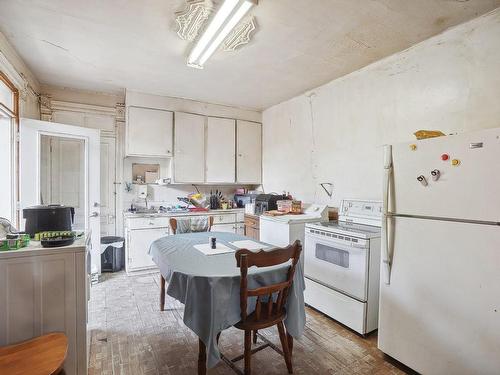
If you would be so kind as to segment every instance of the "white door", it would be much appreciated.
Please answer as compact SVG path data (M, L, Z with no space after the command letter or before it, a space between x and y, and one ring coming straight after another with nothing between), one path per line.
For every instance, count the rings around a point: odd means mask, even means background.
M64 140L71 139L83 141L85 150L84 159L84 192L85 200L84 228L87 233L91 233L92 257L92 272L100 272L100 150L100 136L98 130L49 122L22 118L20 126L20 205L21 209L31 206L41 204L42 189L41 166L42 136L59 137ZM24 227L24 219L21 226Z
M173 113L169 111L137 107L129 107L127 112L126 133L126 152L127 156L169 157L172 157L172 141L173 119Z
M113 137L101 137L100 163L101 205L101 236L114 236L116 232L116 198L117 194L116 189L116 145L116 139Z
M206 182L211 183L235 183L235 165L236 161L235 156L235 120L223 118L208 117L207 124L206 161Z
M76 230L84 230L86 225L85 198L85 141L79 138L55 136L41 134L40 139L40 203L45 205L54 204L61 204L75 208L73 227Z
M174 150L174 181L178 183L203 183L205 178L204 174L205 170L205 116L179 112L175 112Z
M380 313L378 337L381 350L422 374L496 374L500 368L500 226L484 225L405 218L394 218L394 252L390 284L381 283Z
M128 266L127 271L156 267L156 266L148 252L151 245L154 241L162 237L169 235L169 228L157 228L155 229L138 229L129 231L128 242L128 258L127 262Z
M242 183L257 184L261 184L262 168L262 125L258 123L237 120L237 182Z
M497 128L451 136L441 137L414 142L410 144L400 144L392 146L393 153L394 182L392 211L401 214L441 217L485 221L500 222L500 195L497 190L500 185L500 174L498 170L498 162L500 158L500 128ZM432 171L440 171L437 180L431 175ZM421 182L416 179L420 176L426 180ZM457 160L457 165L453 165L453 160Z

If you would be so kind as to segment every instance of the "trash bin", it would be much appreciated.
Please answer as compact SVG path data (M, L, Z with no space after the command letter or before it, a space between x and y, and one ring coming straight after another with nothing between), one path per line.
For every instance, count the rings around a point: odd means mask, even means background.
M115 236L105 236L101 238L101 272L115 272L119 271L124 268L125 264L124 247L124 238Z

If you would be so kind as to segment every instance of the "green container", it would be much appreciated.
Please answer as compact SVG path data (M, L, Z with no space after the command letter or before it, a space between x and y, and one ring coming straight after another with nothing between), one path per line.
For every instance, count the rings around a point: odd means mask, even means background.
M18 238L14 239L4 239L0 240L0 251L17 250L24 247L28 246L30 242L30 236L27 234L21 234Z

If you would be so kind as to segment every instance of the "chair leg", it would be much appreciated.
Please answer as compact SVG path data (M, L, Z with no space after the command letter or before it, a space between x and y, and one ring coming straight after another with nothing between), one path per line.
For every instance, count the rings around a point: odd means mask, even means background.
M282 321L277 324L280 340L281 342L285 360L288 371L292 375L293 371L291 359L290 350L284 326Z
M287 338L288 344L290 355L291 358L293 355L293 348L294 340L292 336L287 332Z
M199 340L199 346L198 365L198 375L206 375L207 370L206 367L206 347L202 340L200 338Z
M254 330L253 333L253 343L256 344L257 342L257 336L258 330Z
M160 310L163 311L164 311L165 301L165 280L163 276L161 274L160 277L160 290L161 288L160 295Z
M244 364L245 368L244 373L246 375L251 375L251 348L252 344L251 342L252 336L252 332L251 330L247 330L246 332L245 330L244 351Z

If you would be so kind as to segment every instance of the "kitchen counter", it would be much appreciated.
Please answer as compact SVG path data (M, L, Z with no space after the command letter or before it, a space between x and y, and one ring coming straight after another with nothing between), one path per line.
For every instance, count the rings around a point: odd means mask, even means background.
M206 211L182 212L156 212L146 213L142 212L138 213L128 212L124 212L124 218L130 218L153 217L169 217L192 216L217 215L223 214L240 213L244 213L244 208L237 208L233 209L218 209Z
M26 256L41 255L45 255L59 253L59 254L66 253L73 253L82 251L85 251L85 236L80 236L82 237L76 239L72 245L59 247L46 248L42 247L40 241L31 240L29 245L25 247L15 250L0 250L0 259L4 259L22 257Z

